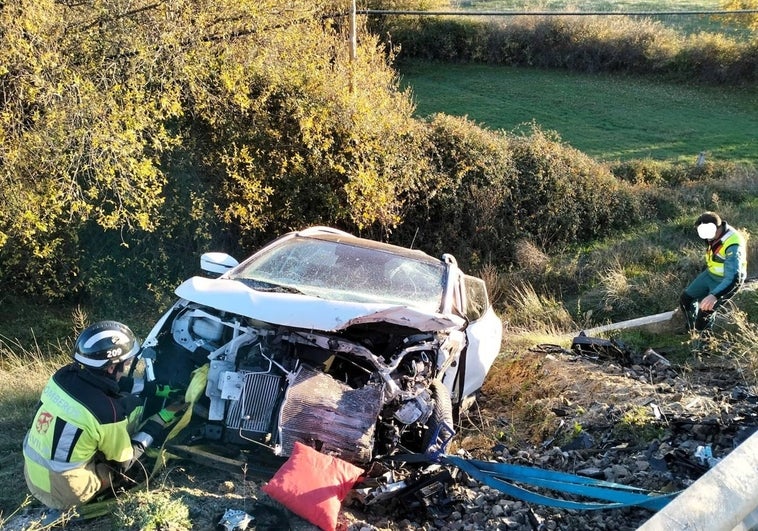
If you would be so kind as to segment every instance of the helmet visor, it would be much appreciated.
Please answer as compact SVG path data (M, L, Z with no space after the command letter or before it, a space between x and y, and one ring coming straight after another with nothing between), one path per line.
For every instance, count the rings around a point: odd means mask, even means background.
M716 224L712 223L705 223L697 226L697 231L700 238L706 240L712 240L716 236L717 228Z

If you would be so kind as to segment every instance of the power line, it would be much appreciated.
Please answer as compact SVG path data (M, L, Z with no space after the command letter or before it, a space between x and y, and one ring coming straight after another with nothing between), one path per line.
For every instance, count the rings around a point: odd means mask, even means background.
M570 11L433 11L411 10L380 10L365 9L355 11L359 15L410 15L433 16L668 16L685 15L689 16L696 15L739 15L758 14L758 9L732 10L705 10L683 11L638 11L634 12L616 11L586 11L580 12Z

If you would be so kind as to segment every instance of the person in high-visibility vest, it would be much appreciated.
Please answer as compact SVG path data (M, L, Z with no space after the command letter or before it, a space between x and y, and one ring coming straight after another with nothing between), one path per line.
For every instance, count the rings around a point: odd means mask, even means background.
M133 434L143 398L135 394L125 393L119 383L140 350L139 342L127 326L114 321L101 321L88 327L78 336L73 353L74 362L57 370L43 389L31 426L23 441L24 473L31 494L50 509L63 510L85 503L110 486L116 473L128 470L143 454L146 448L164 433L181 407L167 408L150 417L137 433ZM160 397L158 385L139 385ZM135 382L129 381L127 386L132 387Z
M687 330L700 332L702 338L708 335L713 325L716 309L736 294L744 283L747 273L747 250L745 237L714 212L709 211L700 215L695 223L698 236L706 242L705 268L686 288L680 297L680 306L684 314Z

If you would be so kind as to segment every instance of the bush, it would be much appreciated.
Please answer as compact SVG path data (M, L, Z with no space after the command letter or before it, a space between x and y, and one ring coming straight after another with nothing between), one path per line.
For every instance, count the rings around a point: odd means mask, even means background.
M413 242L436 255L453 250L464 267L481 267L486 261L508 262L512 252L512 240L515 233L514 208L510 198L517 171L513 163L510 142L503 134L480 128L468 119L439 114L432 117L428 127L429 156L432 176L425 197L419 197L413 207L404 212L403 222L394 235L408 246Z
M246 0L213 2L167 16L163 4L144 5L123 17L120 3L108 0L95 9L89 4L45 2L0 11L1 49L0 85L6 97L0 105L4 150L0 171L0 288L72 301L97 300L105 294L126 306L136 305L153 288L158 293L196 269L198 253L211 246L240 256L280 233L310 224L326 224L385 236L400 220L401 210L426 187L427 164L423 150L423 126L412 119L413 106L408 94L399 90L397 78L380 43L369 35L362 37L357 58L350 59L341 22L302 0L283 13L272 13L268 4Z
M489 53L492 49L487 45L490 39L499 35L492 29L492 25L470 17L457 18L428 16L395 16L373 18L369 17L367 24L369 30L383 38L388 46L393 46L397 53L396 59L400 61L406 58L416 58L431 61L454 62L467 62L475 60L490 61Z
M695 164L686 164L679 162L660 161L649 159L639 159L616 163L611 168L611 172L618 178L634 184L678 186L690 182L696 182L721 181L734 174L737 169L735 164L728 162L705 162L701 165Z
M715 84L723 84L738 85L746 83L754 83L758 77L758 55L755 51L758 47L758 40L746 43L741 43L723 35L708 33L700 33L688 37L679 53L674 59L681 74L690 79Z
M115 316L160 307L178 281L196 272L198 255L207 249L222 250L241 257L280 233L313 224L326 224L435 253L453 251L467 268L518 264L524 247L543 254L605 236L649 217L651 207L674 219L685 205L719 205L743 193L725 166L669 167L648 161L609 169L535 127L521 136L489 131L465 119L439 115L426 122L414 119L411 94L399 90L397 75L389 65L395 51L363 31L357 59L348 57L343 21L316 13L301 19L297 8L280 16L258 2L213 2L214 9L180 14L168 23L161 4L151 4L127 17L106 15L120 10L118 1L104 1L101 14L86 3L45 2L22 10L0 12L3 62L0 85L6 95L0 115L5 154L0 163L0 288L10 293L37 294L48 300L88 303ZM400 35L403 52L443 59L562 66L595 71L662 65L679 54L679 40L651 23L635 25L628 20L521 19L513 24L492 24L470 19L392 17L390 37ZM698 45L698 60L728 62L746 48L713 38ZM680 195L669 192L674 184L686 185Z
M619 229L638 223L643 218L644 208L639 198L635 196L632 187L614 177L607 168L580 152L561 143L559 137L553 133L546 133L534 125L531 134L517 139L514 143L514 162L518 170L518 183L513 188L513 201L515 206L518 232L530 236L545 251L554 251L568 244L587 241L608 235Z
M400 241L415 242L431 252L438 253L454 250L464 266L478 268L490 262L501 266L518 262L524 240L544 252L551 252L569 245L608 235L643 219L644 206L629 184L615 178L607 168L574 149L562 144L556 134L544 132L534 125L530 131L517 136L482 129L467 119L435 114L429 124L429 140L435 180L426 200L404 214L404 222L395 234Z

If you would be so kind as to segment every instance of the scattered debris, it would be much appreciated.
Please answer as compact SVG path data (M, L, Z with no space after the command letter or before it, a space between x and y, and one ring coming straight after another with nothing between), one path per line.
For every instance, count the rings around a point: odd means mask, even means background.
M702 465L706 465L710 468L713 468L722 459L713 457L712 449L710 445L703 446L699 445L696 450L694 456L698 461Z
M254 520L254 517L241 510L227 509L223 516L219 522L219 526L221 526L227 531L245 530L250 523Z
M621 355L585 354L553 345L544 345L531 351L541 359L544 374L560 374L560 395L546 397L548 415L552 411L555 433L549 440L531 445L506 443L506 437L489 445L466 445L465 436L459 441L474 458L523 465L637 487L652 492L673 492L685 489L758 429L758 395L726 361L712 360L706 365L693 364L686 374L668 362L663 349L627 350ZM569 531L589 529L635 530L654 514L653 510L637 507L598 511L577 511L549 507L512 498L463 474L446 476L450 469L418 463L377 468L344 500L338 528L345 531L433 530L446 531L473 531L479 529L518 531ZM193 526L208 529L217 524L226 506L242 507L256 519L246 529L294 529L298 531L316 531L315 527L275 504L262 504L261 481L245 480L244 488L231 489L222 478L213 489L226 495L217 499L203 498L203 505L193 513ZM481 426L495 417L485 398L480 403ZM217 507L210 520L199 520L206 504L226 504ZM639 411L640 419L626 417L629 411Z

